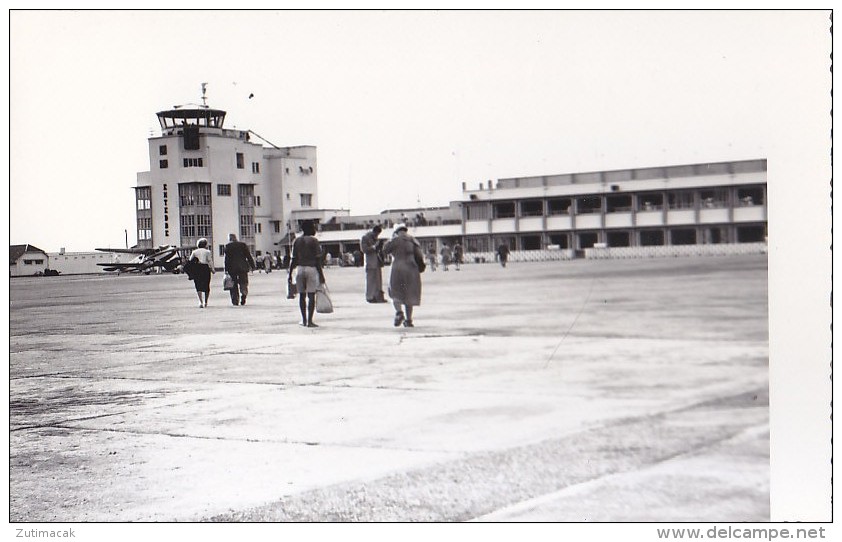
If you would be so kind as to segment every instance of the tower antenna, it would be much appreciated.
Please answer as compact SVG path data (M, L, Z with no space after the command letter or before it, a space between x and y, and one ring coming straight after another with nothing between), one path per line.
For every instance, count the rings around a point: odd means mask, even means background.
M208 108L207 104L206 89L208 84L207 82L203 82L202 84L201 82L203 107Z

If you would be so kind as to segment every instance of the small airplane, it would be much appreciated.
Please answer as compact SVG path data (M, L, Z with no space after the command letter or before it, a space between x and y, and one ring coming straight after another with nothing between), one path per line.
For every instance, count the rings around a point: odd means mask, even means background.
M156 248L144 249L128 249L98 248L94 250L119 254L133 254L137 256L127 262L98 263L97 265L103 267L105 271L130 272L143 272L147 274L156 268L161 268L167 271L177 273L181 271L181 259L178 247L171 245L161 245Z

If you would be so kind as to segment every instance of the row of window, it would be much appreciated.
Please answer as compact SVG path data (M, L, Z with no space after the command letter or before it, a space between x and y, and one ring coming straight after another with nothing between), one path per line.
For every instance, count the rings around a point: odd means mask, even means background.
M183 168L194 167L203 167L203 157L197 157L195 158L183 158ZM245 168L244 164L245 162L243 153L236 153L236 166L239 170ZM168 159L159 159L159 169L167 169L169 165ZM252 173L256 174L260 173L260 162L252 162ZM167 145L159 145L159 156L167 156Z
M463 244L467 252L482 252L493 251L501 244L506 244L511 250L539 250L551 247L562 249L579 249L592 248L598 243L603 243L608 247L653 246L664 246L763 242L767 236L766 226L761 224L738 226L708 226L692 228L683 227L629 231L625 230L618 231L553 232L516 235L490 236L467 236Z
M765 188L760 186L737 188L724 187L707 189L669 192L656 192L632 194L598 195L588 195L576 197L494 202L470 203L465 204L466 220L485 220L489 219L540 216L549 216L563 214L583 214L657 211L667 209L677 210L682 209L744 207L765 204Z
M203 160L200 156L199 158L183 158L183 167L203 167ZM244 153L237 152L235 156L236 169L245 169L245 158ZM260 162L251 162L252 174L260 174ZM307 167L299 166L299 172L303 174L310 174L314 171L312 166ZM168 169L168 159L163 158L159 160L159 169ZM167 145L159 145L159 156L167 156ZM290 171L288 166L285 170L287 175Z
M200 157L196 158L183 158L183 167L186 168L199 167L203 167L203 158ZM159 161L159 169L168 169L168 159L163 159Z

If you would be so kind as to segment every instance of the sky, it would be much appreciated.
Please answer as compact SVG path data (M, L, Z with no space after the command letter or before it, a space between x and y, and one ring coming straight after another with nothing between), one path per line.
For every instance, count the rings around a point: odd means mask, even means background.
M208 105L227 111L226 127L252 130L277 146L314 145L318 150L319 207L350 209L352 214L373 214L389 208L444 206L462 197L462 181L472 190L486 179L773 157L793 141L786 125L799 123L801 102L829 99L827 12L739 11L17 11L10 13L10 244L30 243L48 251L86 251L101 246L121 246L136 243L134 196L137 172L150 170L147 137L160 132L155 113L178 105L201 102L201 83L207 83Z

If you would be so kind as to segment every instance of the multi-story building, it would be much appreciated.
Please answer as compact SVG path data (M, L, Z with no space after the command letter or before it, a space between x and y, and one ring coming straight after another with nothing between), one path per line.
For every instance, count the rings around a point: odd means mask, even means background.
M462 203L464 243L468 252L492 251L497 245L506 244L515 252L554 249L566 251L569 256L586 255L590 257L692 253L722 253L724 250L670 249L666 247L755 244L750 250L762 250L767 234L767 160L749 160L545 176L501 179L475 190L462 190L467 197ZM612 249L607 252L588 249ZM731 251L748 251L747 247Z
M284 238L297 229L291 222L292 212L318 208L316 148L312 146L268 147L251 139L259 136L248 130L224 129L225 111L202 105L178 107L157 113L162 134L148 138L150 169L137 175L136 196L138 248L150 248L161 245L176 245L186 253L204 236L219 257L230 232L247 244L255 255L268 254L280 256Z
M321 239L330 246L355 249L361 235L374 223L391 224L409 218L412 233L425 246L435 249L458 240L463 244L468 261L493 261L495 248L502 244L509 246L514 259L552 259L721 254L765 251L767 230L767 160L738 161L503 179L481 183L477 190L469 190L463 182L463 199L437 211L432 220L417 220L418 213L431 210L406 209L399 215L391 210L372 217L342 217L322 226Z

